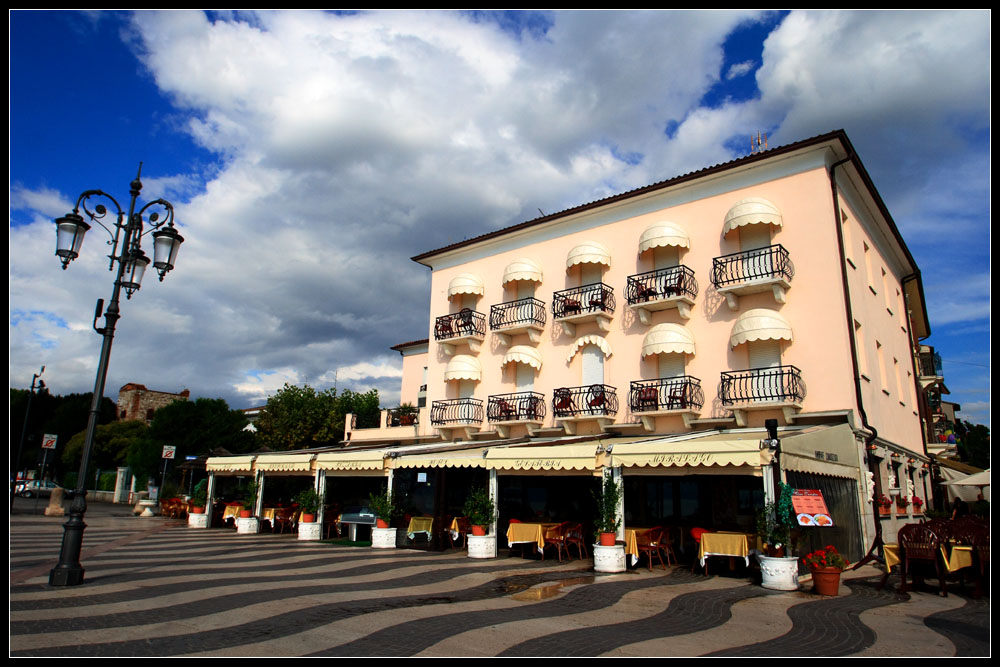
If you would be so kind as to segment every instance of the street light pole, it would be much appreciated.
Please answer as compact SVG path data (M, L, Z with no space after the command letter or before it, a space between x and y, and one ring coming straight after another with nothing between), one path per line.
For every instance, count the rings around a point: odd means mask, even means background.
M40 380L40 376L44 373L45 367L43 364L38 374L33 374L32 381L27 403L22 431L20 436L16 459L15 460L14 479L11 486L11 491L10 502L12 508L16 491L17 482L20 471L20 459L29 424L29 418L32 400L36 389L36 381L38 381L37 389L40 391L46 387L44 381Z
M85 571L79 561L85 524L87 471L103 397L115 328L120 315L120 293L124 289L128 298L139 289L143 274L150 261L143 252L140 245L143 234L143 214L152 207L162 208L167 215L160 222L159 212L152 212L148 218L154 240L154 266L159 272L160 281L173 267L182 238L173 226L173 206L161 198L148 203L136 212L136 203L142 187L140 163L136 178L130 184L130 201L127 216L113 197L99 190L88 190L81 194L72 212L57 220L57 254L61 259L64 271L79 254L84 235L90 227L79 214L81 207L91 220L101 225L112 236L109 270L113 270L117 261L117 274L108 308L103 313L106 323L99 329L96 324L102 313L103 300L98 300L93 325L103 339L76 488L71 494L72 499L69 518L65 524L59 562L50 572L49 584L55 586L82 585ZM118 214L111 231L102 221L109 211L104 204L97 204L92 211L87 205L90 197L99 197L110 200ZM118 252L120 234L122 243L120 256Z

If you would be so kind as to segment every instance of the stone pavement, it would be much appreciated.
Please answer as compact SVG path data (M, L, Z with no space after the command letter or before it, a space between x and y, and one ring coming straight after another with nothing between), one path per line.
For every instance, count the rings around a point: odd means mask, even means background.
M768 591L744 578L694 575L686 567L649 572L645 567L619 575L594 575L589 561L524 560L504 554L494 560L470 560L459 549L440 553L401 549L386 551L302 542L286 535L237 536L233 530L195 530L176 520L132 517L128 507L94 503L88 511L82 562L87 571L84 585L68 588L49 588L47 575L58 555L64 519L31 514L32 505L16 500L10 523L10 655L15 656L926 656L988 656L990 649L988 598L974 600L957 589L946 598L920 591L904 595L875 589L880 573L870 567L846 574L840 597L826 599L804 591L788 593Z

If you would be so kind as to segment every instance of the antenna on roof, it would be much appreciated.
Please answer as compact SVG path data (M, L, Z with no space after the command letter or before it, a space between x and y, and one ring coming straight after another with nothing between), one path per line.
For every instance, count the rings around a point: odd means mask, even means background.
M768 149L767 138L766 132L763 135L763 140L760 131L758 131L756 137L751 136L751 154L759 153Z

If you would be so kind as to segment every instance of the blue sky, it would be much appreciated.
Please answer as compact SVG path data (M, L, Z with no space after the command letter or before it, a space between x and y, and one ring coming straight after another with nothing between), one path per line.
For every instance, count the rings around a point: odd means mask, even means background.
M148 275L139 294L124 305L107 384L111 394L125 382L225 399L234 407L256 406L285 381L331 387L379 388L387 405L398 398L400 362L388 346L427 335L428 273L407 257L473 235L742 156L758 129L776 146L843 128L854 143L922 269L935 345L943 357L947 385L966 418L989 424L989 15L982 12L614 12L357 13L43 12L10 13L10 385L23 388L44 363L47 383L56 393L91 390L100 340L90 327L95 299L109 297L111 284L98 227L89 233L82 256L64 273L53 255L52 219L69 211L80 191L99 187L123 202L141 160L145 197L172 200L186 239L176 269L161 284Z

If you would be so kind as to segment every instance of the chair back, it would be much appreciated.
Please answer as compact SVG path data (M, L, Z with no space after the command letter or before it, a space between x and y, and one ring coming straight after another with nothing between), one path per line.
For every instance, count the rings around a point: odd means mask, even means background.
M900 547L904 553L904 557L909 560L926 560L935 561L938 556L940 537L928 524L908 524L899 529L898 536Z
M707 532L711 532L706 529L698 527L693 527L690 531L691 536L696 543L700 544L701 536Z

